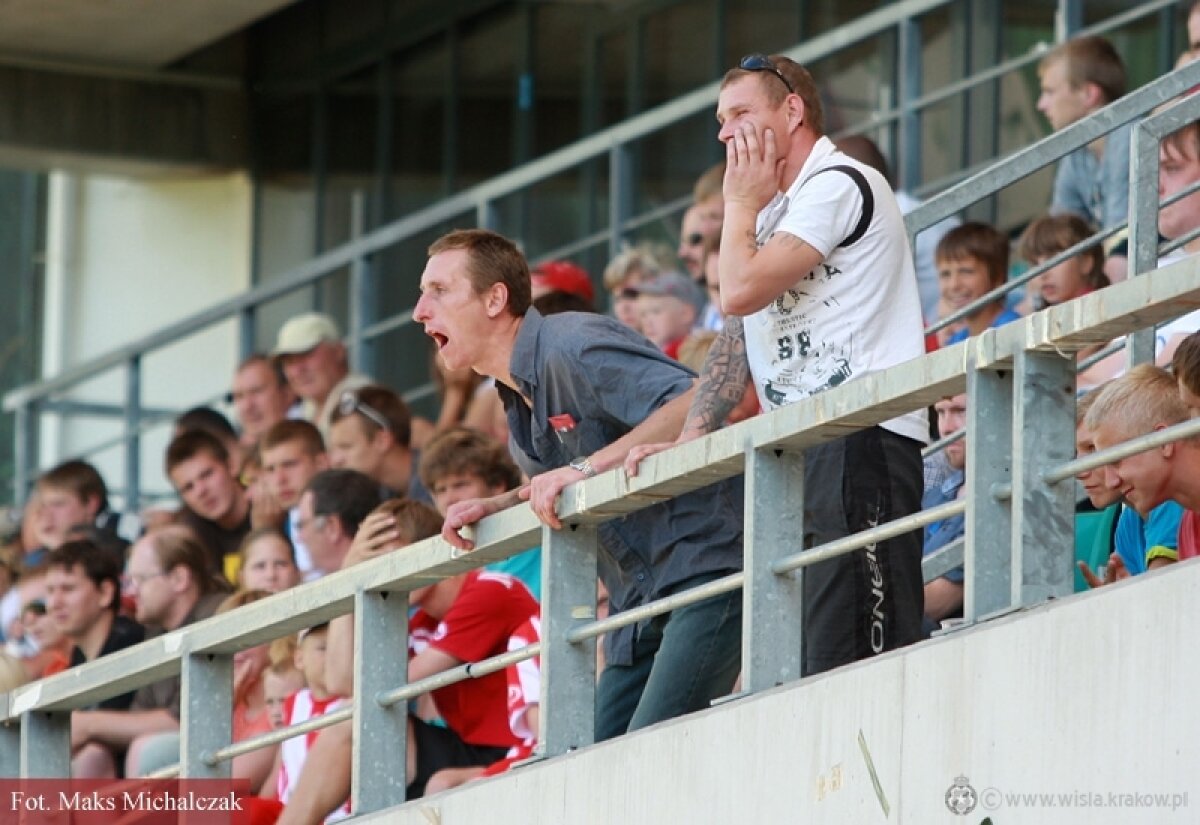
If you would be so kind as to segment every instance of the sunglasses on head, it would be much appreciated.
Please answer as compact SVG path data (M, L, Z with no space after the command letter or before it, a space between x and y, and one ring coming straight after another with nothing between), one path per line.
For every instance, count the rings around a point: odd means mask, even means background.
M765 54L754 54L743 57L737 66L741 69L753 72L768 72L778 77L792 95L796 93L793 86Z
M353 390L348 390L341 395L338 406L339 414L344 417L356 412L361 414L384 430L390 430L390 425L384 415L371 406L361 401Z

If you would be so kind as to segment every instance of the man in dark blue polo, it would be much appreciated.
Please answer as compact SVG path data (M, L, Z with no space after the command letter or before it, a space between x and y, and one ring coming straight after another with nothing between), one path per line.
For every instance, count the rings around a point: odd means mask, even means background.
M554 529L562 526L555 510L559 494L567 485L621 466L631 446L677 436L694 390L695 375L614 320L580 312L544 317L530 307L530 273L524 257L508 239L480 229L450 233L432 244L414 317L437 344L447 369L470 368L495 380L507 414L512 453L532 482L521 497L516 492L454 504L447 512L443 536L464 550L472 546L457 531L526 497L539 518ZM597 688L596 739L600 740L702 708L729 691L740 668L741 591L718 596L607 635L607 664ZM742 569L741 495L738 483L728 480L610 521L599 527L599 567L613 614L710 581Z

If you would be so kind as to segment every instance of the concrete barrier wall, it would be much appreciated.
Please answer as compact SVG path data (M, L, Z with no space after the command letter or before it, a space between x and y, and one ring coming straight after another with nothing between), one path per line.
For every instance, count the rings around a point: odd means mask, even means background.
M410 825L497 823L533 825L708 823L913 823L1049 823L1190 823L1200 821L1200 715L1194 706L1200 668L1194 629L1200 565L1189 563L983 624L876 660L704 712L556 760L536 764L362 820Z

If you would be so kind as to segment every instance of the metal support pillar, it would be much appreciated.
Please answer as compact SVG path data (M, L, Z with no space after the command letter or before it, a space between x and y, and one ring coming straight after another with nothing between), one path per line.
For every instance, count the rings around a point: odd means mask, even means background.
M19 762L21 777L63 779L70 777L71 765L70 711L30 711L22 714Z
M478 228L485 229L496 230L499 225L499 214L494 201L489 201L480 202L476 208L476 224Z
M180 732L180 776L189 779L223 779L231 777L231 761L225 760L212 765L207 763L206 756L232 743L233 669L232 654L194 653L183 656L181 664L181 678L182 682Z
M1055 41L1061 43L1070 38L1083 27L1083 0L1058 0L1055 16Z
M138 512L140 508L140 453L141 437L138 431L141 424L142 415L141 400L141 354L131 357L126 367L125 430L125 484L124 509L128 512Z
M366 814L398 805L404 801L406 788L407 718L407 702L384 707L375 698L383 692L408 683L407 635L409 602L407 592L359 591L355 595L354 626L354 695L352 778L352 809L357 814Z
M364 336L364 330L376 321L377 305L374 272L374 258L360 255L351 262L349 292L349 329L351 369L356 372L368 375L374 374L376 348L373 340L367 340ZM351 237L357 241L366 231L367 217L367 198L361 190L356 190L351 197Z
M1009 483L1012 456L1013 378L1009 371L971 369L968 373L966 476L965 494L968 500L965 521L966 546L964 554L967 576L964 583L964 617L969 622L1008 606L1010 602L1012 524L1009 502L998 500L994 494L995 486Z
M558 755L593 743L595 727L595 638L574 645L567 641L566 635L576 627L594 620L596 608L597 534L594 525L571 525L559 530L544 527L542 533L542 643L541 670L542 686L539 743L545 756Z
M257 312L257 306L246 306L239 312L238 320L239 359L244 360L255 354L257 334L256 328Z
M16 408L14 426L15 441L14 446L14 474L12 499L17 506L24 505L32 480L33 471L36 465L36 447L33 423L33 403L26 403Z
M12 779L20 776L21 730L19 723L15 722L0 723L0 779Z
M1012 598L1015 605L1032 605L1053 597L1064 597L1072 593L1074 581L1074 478L1048 486L1041 477L1044 471L1074 459L1075 362L1072 357L1057 352L1018 351L1014 376L1012 496Z
M744 559L745 578L742 639L743 689L748 692L756 692L799 679L802 674L803 629L802 620L803 568L780 576L771 570L775 562L795 553L802 546L804 531L804 462L803 453L769 449L748 449L746 460Z
M1130 175L1130 226L1128 272L1130 278L1152 271L1158 264L1158 214L1159 140L1155 134L1140 123L1134 126L1131 144ZM1151 328L1132 333L1127 338L1126 350L1128 367L1144 363L1153 363L1155 356L1155 330Z
M901 107L908 105L921 96L923 83L922 46L920 24L915 20L910 18L897 25L897 98ZM913 192L922 183L922 143L921 136L922 112L908 108L900 118L898 150L894 156L897 161L893 164L899 188Z
M609 226L610 230L609 247L609 259L617 256L622 248L625 223L632 214L632 182L631 166L632 160L629 147L625 145L617 145L610 150L609 177L610 194L609 201Z

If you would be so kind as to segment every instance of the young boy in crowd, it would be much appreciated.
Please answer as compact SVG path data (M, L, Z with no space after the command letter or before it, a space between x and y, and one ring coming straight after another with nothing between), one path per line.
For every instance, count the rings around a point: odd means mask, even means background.
M536 656L506 667L505 671L508 687L508 715L510 731L521 740L521 744L513 747L505 758L490 765L474 778L484 778L505 772L516 764L532 756L538 739L540 706L540 656ZM541 641L540 628L540 617L535 615L513 633L509 640L508 651L514 652ZM434 792L432 779L426 793ZM441 781L445 782L449 778L443 772Z
M699 306L702 302L699 288L687 277L675 272L666 272L637 287L639 320L642 333L656 346L671 358L677 358L680 345L696 324Z
M467 662L476 662L504 652L514 632L540 610L537 603L517 579L489 571L473 570L409 592L410 605L418 608L409 620L409 679L411 683ZM410 714L408 724L407 799L423 796L430 781L445 788L477 775L520 743L507 725L507 681L501 672L435 689L430 695L446 727L436 726ZM344 722L320 732L292 801L279 820L282 825L317 822L350 794L350 725ZM428 506L407 500L392 500L364 519L343 567L393 552L401 552L406 545L441 534L442 518ZM353 690L353 616L341 616L331 622L326 676L328 688L350 694Z
M288 697L305 687L305 679L303 674L296 666L295 660L298 647L295 636L286 636L271 643L269 654L270 663L263 676L264 684L264 693L272 728L282 728L286 723L284 705ZM275 786L275 778L272 774L267 781L266 791L273 793Z
M283 726L290 726L323 716L339 708L344 699L330 692L326 687L325 670L328 626L326 622L301 632L294 656L294 667L302 675L305 686L288 696L283 704ZM273 772L275 796L285 806L291 798L310 749L317 736L316 731L284 741L279 748L276 767ZM325 818L325 822L334 822L350 815L349 800Z
M504 447L478 431L460 427L448 430L435 438L426 448L422 456L419 471L422 482L432 495L437 512L444 516L448 508L457 502L477 498L491 497L516 488L522 483L521 473ZM534 548L488 566L487 569L509 574L521 580L536 598L540 598L541 548Z
M298 505L303 492L313 477L329 466L323 439L318 429L307 421L285 420L271 427L264 435L260 444L262 474L267 492L280 509L287 512L286 529L295 551L296 563L307 581L312 578L313 564L308 550L300 539Z
M39 479L34 490L38 500L35 534L38 548L27 552L22 565L32 567L44 562L46 552L53 550L69 540L68 533L72 527L83 524L94 525L115 536L114 516L109 512L106 485L97 470L89 463L79 460L69 460L44 473ZM128 543L117 539L124 548Z
M1109 557L1105 576L1102 580L1084 565L1079 568L1087 586L1095 587L1173 563L1179 558L1179 535L1184 509L1173 500L1152 501L1138 494L1135 500L1123 499L1112 542L1114 551ZM1178 423L1186 418L1186 410L1174 393L1174 381L1166 371L1147 365L1141 365L1119 380L1125 385L1132 384L1147 395L1157 397L1158 401L1148 400L1147 409L1164 417L1164 423ZM1098 509L1112 505L1128 490L1120 483L1114 483L1110 468L1101 468L1078 476L1094 506ZM1098 389L1080 399L1077 405L1077 451L1080 456L1090 454L1098 449L1095 424L1091 410L1105 390ZM1148 453L1124 460L1126 471L1132 473L1146 462L1155 463L1155 455ZM1157 477L1160 472L1156 466L1150 471Z
M968 222L949 231L938 244L935 254L942 305L946 312L956 312L996 288L1004 284L1007 278L1009 258L1009 243L1004 235L989 225L977 222ZM948 336L944 343L948 345L957 343L991 328L998 327L1019 319L1018 315L1005 307L1005 299L1000 296L967 316L962 327Z
M1104 253L1098 242L1051 268L1029 283L1029 291L1037 291L1042 306L1053 306L1067 302L1109 285L1109 281L1104 272ZM1093 234L1090 226L1076 214L1044 215L1031 223L1022 236L1018 246L1020 258L1035 267L1084 241ZM1077 389L1081 391L1093 388L1119 374L1124 364L1124 354L1116 354L1078 374ZM1102 347L1098 345L1077 352L1077 360L1088 358Z

